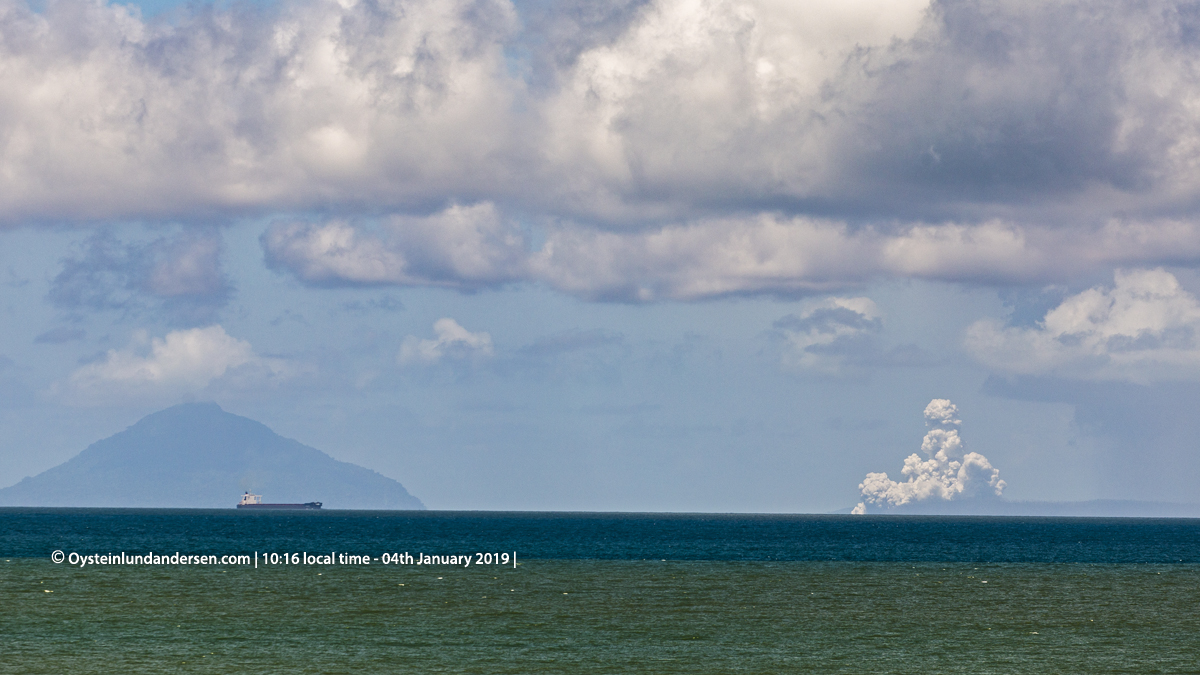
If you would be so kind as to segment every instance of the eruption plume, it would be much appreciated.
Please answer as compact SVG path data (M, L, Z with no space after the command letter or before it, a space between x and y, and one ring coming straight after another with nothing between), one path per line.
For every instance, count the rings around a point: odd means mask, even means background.
M1006 483L999 478L999 473L981 453L967 452L956 428L961 425L957 407L948 399L933 399L923 412L929 429L922 442L922 450L927 460L915 453L905 459L902 474L908 479L903 482L890 480L886 473L868 473L859 487L863 500L852 510L853 514L866 514L868 508L888 510L928 501L960 501L1001 496Z

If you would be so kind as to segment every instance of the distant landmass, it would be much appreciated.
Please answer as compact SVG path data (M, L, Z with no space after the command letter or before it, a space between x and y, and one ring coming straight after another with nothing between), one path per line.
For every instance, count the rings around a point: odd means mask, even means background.
M262 495L266 503L323 502L325 509L424 509L424 505L395 480L365 468L337 460L316 449L280 436L259 422L226 412L214 403L186 403L149 415L124 431L93 444L65 463L0 490L0 506L142 507L233 508L245 490Z
M1068 502L1030 501L1009 501L997 499L974 501L929 501L889 510L887 514L908 515L986 515L1011 516L1147 517L1152 518L1181 517L1200 518L1200 504L1195 504L1126 500L1095 500ZM851 513L849 507L835 513Z

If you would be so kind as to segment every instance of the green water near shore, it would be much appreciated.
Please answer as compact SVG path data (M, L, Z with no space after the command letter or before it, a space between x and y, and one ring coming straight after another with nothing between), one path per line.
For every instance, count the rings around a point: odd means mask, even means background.
M1199 672L1200 565L814 563L609 561L525 561L519 568L303 567L260 569L229 567L98 567L79 569L41 559L13 559L0 564L0 673L585 673L1190 673Z

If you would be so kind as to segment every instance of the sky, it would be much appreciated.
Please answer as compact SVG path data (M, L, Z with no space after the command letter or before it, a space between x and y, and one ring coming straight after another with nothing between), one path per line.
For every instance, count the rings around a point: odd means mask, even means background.
M1200 4L1181 2L651 0L294 0L206 3L0 0L0 487L54 466L151 412L185 401L211 401L333 455L398 479L430 508L751 512L881 511L913 500L996 499L1044 501L1127 499L1194 503L1200 460L1200 88Z

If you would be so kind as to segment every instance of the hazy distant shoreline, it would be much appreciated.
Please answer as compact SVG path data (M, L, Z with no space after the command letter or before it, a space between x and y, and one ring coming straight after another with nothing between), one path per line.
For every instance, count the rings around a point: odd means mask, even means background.
M1111 517L1182 518L1200 518L1200 504L1191 504L1129 500L1099 500L1057 502L1051 501L1014 501L992 500L976 503L960 502L923 503L877 515L966 515L989 516L1032 516ZM851 506L834 512L836 514L850 514Z

